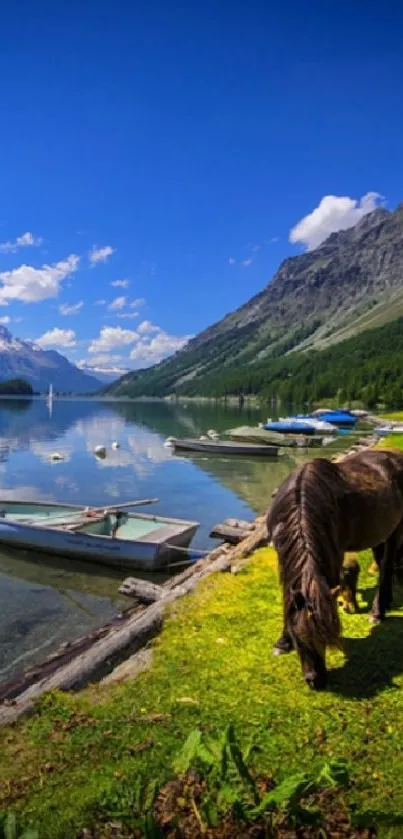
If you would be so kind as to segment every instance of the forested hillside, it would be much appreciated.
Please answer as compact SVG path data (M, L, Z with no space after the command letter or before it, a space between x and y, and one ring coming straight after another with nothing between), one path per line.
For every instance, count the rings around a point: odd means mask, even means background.
M381 401L392 405L403 406L403 316L396 321L360 334L321 351L294 352L250 365L229 364L200 378L185 380L177 390L181 395L213 397L260 395L264 399L280 398L283 403L299 404L336 397L342 402L358 399L370 407ZM163 378L160 365L149 372L147 384L143 381L140 373L137 387L135 378L130 377L131 395L136 396L144 395L149 396L168 395L172 388L172 380Z
M308 391L316 396L316 391L334 394L340 388L357 396L372 388L379 392L397 390L401 374L394 344L394 328L376 333L376 339L367 331L394 321L403 314L403 204L393 213L381 207L364 218L354 227L334 233L317 249L285 260L271 282L257 295L237 310L195 337L179 352L151 368L129 373L105 389L105 393L117 396L164 396L172 394L217 395L242 392L267 393L272 389L280 389L286 395ZM374 340L381 343L378 350L370 359L365 356L366 343ZM357 345L344 342L359 333L366 335ZM350 364L350 352L360 353L362 358ZM312 356L312 351L323 351Z

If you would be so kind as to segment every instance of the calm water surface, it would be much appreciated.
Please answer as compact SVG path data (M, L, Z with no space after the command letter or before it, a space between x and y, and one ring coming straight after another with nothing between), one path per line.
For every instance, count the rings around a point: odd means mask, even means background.
M248 519L267 507L272 491L304 455L284 455L277 461L198 455L178 456L163 445L166 436L198 436L210 428L220 431L243 424L255 425L266 416L265 412L190 403L185 406L160 403L103 403L92 401L55 400L51 414L44 401L2 400L0 404L0 497L8 499L51 500L100 506L142 497L158 497L160 502L146 511L199 521L201 525L192 547L204 549L214 546L208 534L214 524L229 516ZM31 553L2 548L0 555L0 681L42 658L64 641L72 639L107 621L130 602L116 593L123 575L81 563L47 559ZM105 460L96 459L93 452L98 443L106 445L109 451ZM56 450L66 457L62 462L51 463L48 456ZM121 447L114 452L109 446L116 439Z

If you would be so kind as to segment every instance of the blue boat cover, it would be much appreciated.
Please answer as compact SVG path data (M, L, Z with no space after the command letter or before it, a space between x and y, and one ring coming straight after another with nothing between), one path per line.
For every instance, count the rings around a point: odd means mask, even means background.
M275 431L281 433L294 433L309 434L315 432L315 426L309 424L308 422L303 424L303 423L296 421L295 422L273 421L274 422L266 423L263 427L264 429L270 431Z
M336 410L332 411L329 411L318 416L318 419L338 425L354 425L358 420L358 418L349 412L340 410Z

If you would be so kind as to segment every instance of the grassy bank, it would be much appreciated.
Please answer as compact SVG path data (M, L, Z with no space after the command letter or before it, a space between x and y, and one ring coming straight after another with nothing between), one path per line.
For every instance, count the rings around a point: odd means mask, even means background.
M385 826L403 820L403 743L401 733L403 729L403 599L398 597L391 619L370 632L367 612L373 596L374 579L367 570L371 555L365 555L360 583L362 612L343 618L346 651L329 655L330 685L328 692L314 695L304 686L296 656L273 658L270 650L281 628L281 605L275 554L270 548L257 551L250 565L237 576L224 574L206 579L193 596L179 602L155 645L152 668L130 683L107 688L93 687L75 696L58 693L46 696L34 717L0 732L0 809L12 809L26 823L38 824L40 839L74 839L82 828L96 826L95 836L120 836L119 830L109 826L133 821L140 779L161 785L171 777L173 761L189 733L197 727L206 735L219 736L231 721L242 745L252 736L260 749L253 757L254 771L280 781L291 772L319 768L327 758L346 758L354 782L347 793L349 807L360 816Z

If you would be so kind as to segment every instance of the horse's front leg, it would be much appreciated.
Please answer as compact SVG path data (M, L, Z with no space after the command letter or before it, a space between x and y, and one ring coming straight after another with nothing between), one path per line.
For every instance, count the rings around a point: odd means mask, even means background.
M273 655L279 655L286 654L290 652L294 649L294 645L290 634L288 630L285 621L282 633L276 642L273 648Z
M378 590L374 600L371 614L370 621L374 623L384 620L386 611L391 607L393 596L392 586L393 572L397 548L397 544L396 531L389 538L383 546L379 546L373 551L379 568L379 581Z

